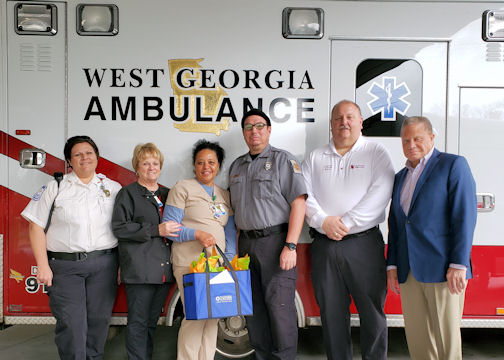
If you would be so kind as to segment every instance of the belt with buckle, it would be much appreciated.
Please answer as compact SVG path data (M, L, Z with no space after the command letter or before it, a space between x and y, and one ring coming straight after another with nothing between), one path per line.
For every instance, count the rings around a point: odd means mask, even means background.
M288 230L288 223L277 225L266 228L257 230L240 230L240 235L243 235L245 238L250 239L255 239L269 236L269 235L281 233L289 231Z
M81 261L103 255L112 254L117 251L117 247L109 249L92 251L90 252L74 252L76 253L57 252L47 251L48 258L51 260L62 260L77 261Z

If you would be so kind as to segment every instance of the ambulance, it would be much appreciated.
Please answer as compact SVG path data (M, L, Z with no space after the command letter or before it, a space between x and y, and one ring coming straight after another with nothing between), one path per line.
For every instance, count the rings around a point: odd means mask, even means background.
M67 137L87 134L96 141L101 154L97 171L125 185L137 180L131 166L132 150L137 143L154 142L166 156L159 183L171 188L177 180L192 177L191 146L200 138L217 141L226 149L226 158L216 182L227 188L227 171L232 160L247 151L239 123L245 110L260 107L272 120L271 144L294 154L301 161L314 149L330 141L330 108L342 98L358 102L364 118L363 134L387 146L397 171L405 165L398 131L405 116L424 115L433 122L436 148L467 157L477 184L478 216L472 255L474 278L469 282L462 325L466 327L504 327L504 212L497 201L504 198L504 4L499 1L422 1L238 0L85 0L27 1L3 0L0 5L0 245L0 322L4 324L53 324L45 288L36 283L36 264L30 248L27 223L19 213L56 171L68 172L62 150ZM299 327L320 325L320 312L313 294L311 279L310 236L305 228L298 248L297 315ZM218 352L227 357L242 357L251 352L244 318L236 317L219 320ZM183 314L178 291L174 285L169 294L159 324L170 326ZM404 326L399 297L389 293L386 304L388 326ZM111 324L125 325L127 312L124 289L119 289ZM360 324L354 305L351 325ZM386 240L387 225L380 226Z

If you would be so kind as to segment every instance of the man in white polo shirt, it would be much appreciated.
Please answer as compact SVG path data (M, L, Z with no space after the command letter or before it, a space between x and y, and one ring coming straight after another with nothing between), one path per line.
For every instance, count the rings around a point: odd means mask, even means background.
M313 151L303 164L302 169L307 187L306 217L314 240L311 247L312 259L312 279L316 298L320 307L325 346L328 358L341 360L352 359L349 306L352 297L359 312L361 333L361 350L363 359L387 359L387 326L383 308L386 295L386 268L383 238L377 224L385 220L385 209L390 199L394 178L394 169L386 149L380 144L368 141L361 133L363 119L358 105L348 100L343 100L334 106L331 117L331 128L332 138L329 144Z

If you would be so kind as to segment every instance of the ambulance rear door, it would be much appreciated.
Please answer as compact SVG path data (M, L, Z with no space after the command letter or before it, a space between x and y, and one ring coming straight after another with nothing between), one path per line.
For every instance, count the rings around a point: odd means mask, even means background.
M7 178L8 218L4 249L4 276L9 278L5 281L4 295L6 323L17 323L19 315L43 313L49 312L46 296L34 296L46 291L36 281L36 268L28 237L28 223L21 217L20 213L32 197L38 197L42 191L41 187L49 181L55 171L64 171L64 163L61 159L65 140L66 108L66 54L65 50L66 36L66 3L61 2L43 3L45 4L17 1L7 1L6 10L6 19L7 49L7 128L4 136L7 144L6 155L8 171Z

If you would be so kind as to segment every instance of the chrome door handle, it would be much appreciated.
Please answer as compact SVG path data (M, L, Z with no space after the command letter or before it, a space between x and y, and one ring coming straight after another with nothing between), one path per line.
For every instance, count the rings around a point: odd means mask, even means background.
M46 162L46 154L44 150L40 149L33 148L31 149L21 149L19 157L19 163L22 168L41 168L45 166Z
M495 195L490 193L477 193L477 211L480 212L490 212L494 210L495 206Z

